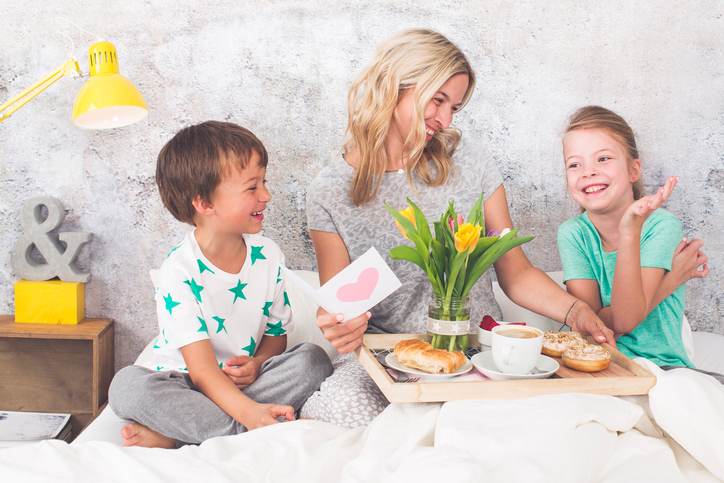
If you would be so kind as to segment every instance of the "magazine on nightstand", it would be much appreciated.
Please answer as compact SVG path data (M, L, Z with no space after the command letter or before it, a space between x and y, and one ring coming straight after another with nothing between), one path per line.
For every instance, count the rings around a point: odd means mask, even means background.
M10 447L37 442L48 439L56 439L69 442L71 438L71 429L70 414L60 413L48 413L5 411L0 410L0 448Z

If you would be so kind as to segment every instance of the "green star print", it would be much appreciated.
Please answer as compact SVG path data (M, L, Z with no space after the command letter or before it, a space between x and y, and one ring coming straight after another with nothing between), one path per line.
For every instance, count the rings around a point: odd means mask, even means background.
M196 331L199 332L204 332L208 334L208 330L206 322L203 318L197 316L197 318L200 324L200 328Z
M224 325L225 319L218 316L214 316L212 317L218 324L218 326L216 332L217 334L223 330L226 333L228 333Z
M202 286L197 284L195 280L192 277L191 280L184 280L183 284L184 283L187 284L190 288L197 302L201 303L202 302L201 295L201 291L205 288Z
M246 296L243 292L244 288L248 285L246 283L242 283L239 279L236 286L228 290L234 294L234 299L232 303L235 303L237 299L242 299L246 300Z
M284 304L286 306L290 306L290 303L288 295L286 291L285 290L283 294Z
M182 244L179 244L173 247L167 252L166 257L167 258L174 252L179 248L180 248Z
M266 323L266 328L265 335L276 336L280 336L286 334L286 330L282 326L282 320L276 323Z
M277 275L276 282L277 283L281 282L282 278L281 277L281 266L279 266Z
M273 304L273 301L268 301L264 303L263 310L263 315L268 317L270 314L269 310Z
M256 261L257 260L261 260L261 259L265 260L266 258L262 253L262 248L263 250L264 246L252 246L251 259L251 260L253 266Z
M168 295L163 297L165 304L165 308L169 313L172 317L172 311L176 306L180 305L180 302L177 302L173 300L171 294L169 293Z
M249 345L246 346L241 349L247 352L249 356L253 356L256 348L256 342L253 337L252 338L251 336Z
M200 275L201 274L205 271L208 271L213 274L216 273L206 265L199 259L197 259L197 262Z

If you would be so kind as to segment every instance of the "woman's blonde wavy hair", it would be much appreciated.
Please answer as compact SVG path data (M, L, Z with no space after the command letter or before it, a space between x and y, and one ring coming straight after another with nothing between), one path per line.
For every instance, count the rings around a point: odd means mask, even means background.
M396 105L403 89L414 88L413 118L418 118L403 145L408 157L405 165L408 181L412 184L412 175L416 174L426 185L439 186L447 180L452 164L452 156L462 135L458 130L449 128L437 132L428 143L425 138L424 112L428 102L446 81L455 74L466 73L470 81L460 106L467 104L475 86L475 76L468 60L458 47L441 34L427 29L411 29L400 32L379 46L373 63L365 69L351 87L348 96L348 120L347 135L344 147L345 153L355 149L360 157L352 183L350 194L353 203L358 206L370 201L377 195L387 163L387 158L384 143Z

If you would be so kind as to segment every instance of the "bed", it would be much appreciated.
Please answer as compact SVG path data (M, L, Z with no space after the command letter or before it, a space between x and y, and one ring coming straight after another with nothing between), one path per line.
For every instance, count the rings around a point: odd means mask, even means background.
M50 441L0 451L0 473L3 481L146 481L150 482L181 481L235 482L274 481L401 481L487 481L632 482L636 481L681 482L689 481L714 482L724 478L724 388L711 377L684 369L664 373L648 361L638 360L657 376L657 384L647 396L623 398L582 394L551 395L511 401L460 401L443 404L415 404L391 405L369 427L349 430L317 421L299 421L276 425L236 436L215 438L200 445L171 450L120 447L119 431L124 423L107 407L72 444ZM293 287L289 287L296 327L289 344L304 341L317 343L332 355L333 351L313 324L315 309ZM703 369L724 373L724 337L714 334L692 333L691 342L695 363ZM553 322L521 311L496 288L495 293L506 320L523 319L543 328ZM315 272L299 272L309 283L318 284Z

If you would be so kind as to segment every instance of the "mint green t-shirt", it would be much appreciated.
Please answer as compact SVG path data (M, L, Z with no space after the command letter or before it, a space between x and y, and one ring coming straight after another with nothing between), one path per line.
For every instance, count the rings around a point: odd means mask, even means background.
M681 337L683 315L685 304L685 286L681 285L668 297L655 307L633 331L618 338L617 345L620 351L630 357L645 357L660 366L668 365L694 367L693 363L688 359ZM558 228L558 247L564 274L564 281L575 279L592 279L598 283L602 307L610 306L617 253L604 251L600 236L586 212L566 221ZM674 215L663 209L657 209L645 222L642 228L640 260L641 267L660 268L670 271L673 254L683 235L681 223Z

